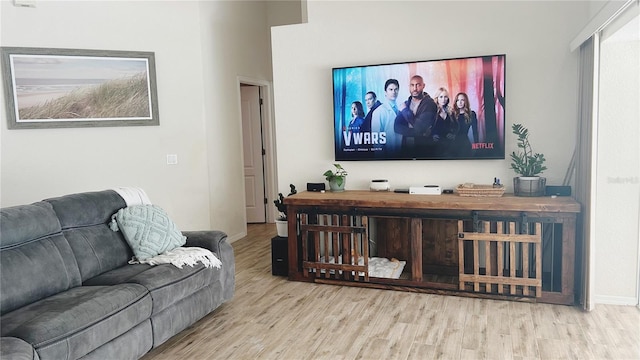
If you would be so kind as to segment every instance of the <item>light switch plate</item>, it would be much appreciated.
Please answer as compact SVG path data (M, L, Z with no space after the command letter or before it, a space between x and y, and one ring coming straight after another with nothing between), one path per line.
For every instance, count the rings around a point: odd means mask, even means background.
M178 158L177 154L167 154L167 164L170 165L174 165L178 164Z

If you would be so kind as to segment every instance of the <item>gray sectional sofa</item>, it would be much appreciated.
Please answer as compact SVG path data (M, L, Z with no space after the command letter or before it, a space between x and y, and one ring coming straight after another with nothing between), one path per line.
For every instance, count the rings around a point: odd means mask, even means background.
M112 231L108 226L112 215L127 205L122 197L112 190L68 195L31 204L0 209L0 359L137 359L232 298L235 285L235 266L233 250L224 233L216 231L184 232L188 245L210 249L222 262L222 268L206 268L201 264L179 268L169 264L153 266L128 263L133 254L121 233Z

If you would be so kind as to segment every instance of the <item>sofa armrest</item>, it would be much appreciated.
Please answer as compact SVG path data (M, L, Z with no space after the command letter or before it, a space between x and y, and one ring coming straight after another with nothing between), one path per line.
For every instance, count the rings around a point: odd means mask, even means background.
M230 300L233 296L235 288L235 260L233 248L227 241L227 235L220 231L213 230L209 231L184 231L183 235L187 237L185 247L198 247L205 248L215 253L222 263L221 274L220 278L222 283L223 295L224 301Z
M13 337L0 337L0 359L7 360L38 360L39 356L33 347L28 343L21 339Z
M214 230L209 231L182 231L183 235L187 237L185 247L198 247L205 248L215 253L219 253L220 249L230 245L227 242L227 236L225 232Z

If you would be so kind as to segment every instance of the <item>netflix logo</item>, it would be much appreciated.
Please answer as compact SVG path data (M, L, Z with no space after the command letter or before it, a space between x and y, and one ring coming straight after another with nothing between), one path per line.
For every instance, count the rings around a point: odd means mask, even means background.
M494 149L494 143L474 143L472 144L472 148L473 150L480 149Z

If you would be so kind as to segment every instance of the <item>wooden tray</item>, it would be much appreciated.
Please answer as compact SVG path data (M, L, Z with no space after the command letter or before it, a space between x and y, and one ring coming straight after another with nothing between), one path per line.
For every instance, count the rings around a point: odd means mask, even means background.
M504 194L505 190L503 185L498 186L490 185L482 185L476 184L466 183L464 184L459 184L456 189L459 196L474 197L500 197Z

